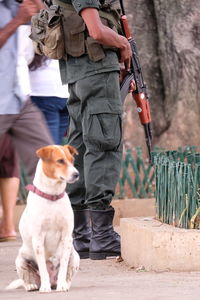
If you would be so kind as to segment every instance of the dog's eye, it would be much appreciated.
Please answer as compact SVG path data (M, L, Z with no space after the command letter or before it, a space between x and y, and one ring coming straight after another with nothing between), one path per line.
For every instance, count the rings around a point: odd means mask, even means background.
M65 161L63 159L60 159L56 161L61 164L65 164Z

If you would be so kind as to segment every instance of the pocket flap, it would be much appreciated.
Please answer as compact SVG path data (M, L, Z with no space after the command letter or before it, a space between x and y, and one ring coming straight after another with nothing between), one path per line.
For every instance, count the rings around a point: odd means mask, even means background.
M118 104L113 101L113 98L110 102L109 100L105 101L104 99L100 100L95 100L94 99L95 103L93 103L92 107L89 107L89 113L92 114L100 114L104 113L113 114L120 114L122 113L122 109L121 105Z
M78 26L77 27L70 30L70 33L73 34L77 34L83 32L85 29L85 25L83 22L82 24L78 24Z

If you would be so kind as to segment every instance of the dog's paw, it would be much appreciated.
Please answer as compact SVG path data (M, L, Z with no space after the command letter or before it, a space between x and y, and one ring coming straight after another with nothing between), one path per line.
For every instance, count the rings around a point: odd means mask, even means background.
M64 282L58 282L57 285L56 291L61 292L65 291L69 291L70 286L68 282L66 281L62 281Z
M26 284L24 285L27 292L28 291L34 291L39 289L37 284L32 284L34 283L30 284Z
M47 293L51 292L51 286L46 284L47 285L41 285L40 289L39 290L40 293Z

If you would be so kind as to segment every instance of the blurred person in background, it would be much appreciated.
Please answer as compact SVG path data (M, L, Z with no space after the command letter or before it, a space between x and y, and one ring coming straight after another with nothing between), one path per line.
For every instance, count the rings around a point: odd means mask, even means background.
M60 77L59 66L57 60L49 59L45 56L40 56L36 54L32 62L29 66L30 71L29 74L31 90L31 99L34 104L38 106L38 107L43 113L47 122L48 127L54 140L55 144L61 144L63 140L63 137L67 135L69 124L69 115L67 107L68 94L67 85L62 85Z
M32 40L29 37L31 30L30 26L23 25L18 28L18 53L17 70L21 89L26 96L31 95L31 100L42 112L45 118L47 125L55 144L61 144L64 136L66 135L69 125L69 115L67 107L68 89L68 85L62 85L60 75L58 60L50 59L43 55L35 54Z
M19 186L19 179L20 175L19 164L19 160L16 152L13 145L12 140L9 134L4 134L0 139L0 196L2 205L3 213L2 219L0 225L0 242L8 241L16 239L16 233L14 223L14 212Z
M20 89L18 81L16 69L17 55L17 28L21 25L29 22L32 16L40 10L43 6L42 2L38 0L25 0L20 4L13 0L0 0L0 83L0 140L4 146L6 146L3 139L5 134L9 133L12 143L8 143L7 148L0 147L0 161L1 169L7 168L9 171L5 178L0 177L0 182L1 198L2 204L6 202L7 206L3 205L3 216L0 231L0 241L3 241L10 237L15 235L13 224L9 228L5 228L5 221L8 216L13 216L13 212L16 200L16 196L18 188L18 180L13 180L13 169L15 165L15 153L11 157L13 161L13 167L10 171L8 167L8 160L3 159L5 154L16 149L18 154L21 158L26 168L30 179L33 178L37 161L35 151L39 148L46 145L53 144L53 141L47 127L43 116L37 107L33 104L29 98L24 96ZM8 180L10 185L8 186Z

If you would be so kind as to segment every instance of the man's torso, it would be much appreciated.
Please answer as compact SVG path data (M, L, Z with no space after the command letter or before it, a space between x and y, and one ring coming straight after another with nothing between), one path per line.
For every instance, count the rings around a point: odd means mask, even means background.
M97 74L102 73L114 71L119 71L119 63L118 58L116 52L109 50L105 50L105 57L99 61L95 62L90 59L87 54L77 57L68 56L68 59L60 61L61 78L63 83L73 83L84 78ZM72 4L77 12L78 13L81 11L79 10L87 7L99 9L99 0L76 0L78 1L72 0L59 0L59 2L67 3L68 4Z
M14 114L19 113L22 105L22 100L21 102L22 96L18 84L16 74L17 47L17 33L11 35L3 46L0 50L0 94L1 98L0 103L0 115L5 114ZM5 27L12 19L15 14L17 9L17 5L16 1L12 0L0 0L0 29Z

